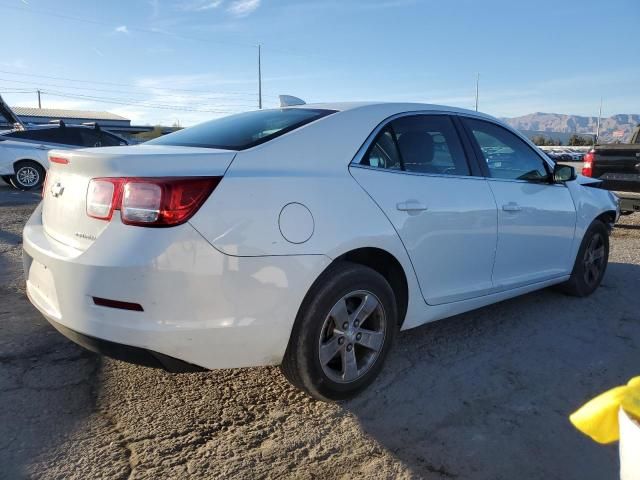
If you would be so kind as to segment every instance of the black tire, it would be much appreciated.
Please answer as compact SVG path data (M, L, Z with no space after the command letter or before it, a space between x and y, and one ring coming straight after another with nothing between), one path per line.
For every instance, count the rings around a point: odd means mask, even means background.
M599 220L594 220L585 233L578 252L570 279L559 286L562 291L569 295L580 297L584 297L593 293L599 286L605 273L608 264L609 250L609 232L605 224Z
M385 278L374 270L365 266L348 262L340 262L326 271L315 283L306 296L297 316L281 367L283 374L295 386L317 399L327 401L343 400L354 396L372 383L382 368L386 356L395 338L398 314L394 292ZM360 306L363 310L361 326L355 314ZM326 359L331 359L326 362L321 362L321 349ZM352 365L355 360L355 370L347 367L345 363ZM338 325L337 317L347 321ZM339 305L344 305L346 311L340 311ZM330 352L336 350L335 356L331 357ZM363 345L369 342L369 348Z
M20 190L27 190L36 189L42 186L45 178L45 170L39 163L31 160L24 160L16 163L14 167L15 174L11 176L10 183L11 185Z
M1 177L0 175L0 179L6 183L10 185L11 185L10 180L12 176L13 175L2 175Z

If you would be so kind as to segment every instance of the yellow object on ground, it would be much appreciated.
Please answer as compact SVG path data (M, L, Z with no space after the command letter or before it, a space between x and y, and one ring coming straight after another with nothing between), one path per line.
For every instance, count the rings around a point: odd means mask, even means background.
M621 407L628 415L640 421L640 376L630 380L627 385L616 387L596 397L588 402L570 416L570 420L576 428L597 442L605 444L619 440L618 412Z

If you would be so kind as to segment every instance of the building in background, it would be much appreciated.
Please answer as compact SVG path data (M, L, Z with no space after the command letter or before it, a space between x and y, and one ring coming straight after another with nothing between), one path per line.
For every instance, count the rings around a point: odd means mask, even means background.
M110 131L135 143L144 139L139 138L137 134L142 134L158 130L162 135L175 131L176 127L131 126L131 120L109 112L41 108L23 107L11 107L14 113L27 128L31 125L44 125L61 120L70 125L97 124L104 129ZM0 116L0 131L14 128Z

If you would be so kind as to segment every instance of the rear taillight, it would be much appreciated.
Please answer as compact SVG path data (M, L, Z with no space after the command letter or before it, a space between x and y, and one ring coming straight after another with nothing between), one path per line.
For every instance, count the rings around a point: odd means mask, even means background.
M110 220L115 210L120 210L122 222L128 225L161 227L178 225L187 221L200 207L219 183L222 177L187 177L185 178L97 178L90 181L87 197L87 214L94 218Z
M91 217L104 220L110 220L116 207L122 181L122 179L114 178L97 178L90 181L87 193L86 208L87 214Z
M582 175L589 177L593 177L593 168L595 161L595 150L591 150L583 157L583 162Z

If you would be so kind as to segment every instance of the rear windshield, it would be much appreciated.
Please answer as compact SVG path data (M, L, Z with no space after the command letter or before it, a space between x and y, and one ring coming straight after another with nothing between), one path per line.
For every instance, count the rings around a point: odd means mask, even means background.
M336 112L332 110L289 108L276 110L261 110L238 114L209 121L157 138L145 143L158 145L185 146L226 149L231 150L243 150L266 142L280 135L284 134L325 116Z

